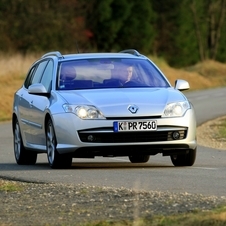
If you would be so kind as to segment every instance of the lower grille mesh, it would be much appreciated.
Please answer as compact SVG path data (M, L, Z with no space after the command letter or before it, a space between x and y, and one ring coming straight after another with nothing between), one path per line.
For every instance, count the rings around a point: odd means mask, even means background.
M89 132L91 133L85 133L79 132L79 136L82 142L101 143L123 143L144 142L150 142L167 141L174 140L172 137L172 133L176 131L158 131L152 132L154 131L150 132L131 132L111 133L95 133ZM187 134L187 130L179 130L181 131L177 131L180 135L178 139L177 140L185 139ZM89 135L90 136L94 137L92 141L88 140Z

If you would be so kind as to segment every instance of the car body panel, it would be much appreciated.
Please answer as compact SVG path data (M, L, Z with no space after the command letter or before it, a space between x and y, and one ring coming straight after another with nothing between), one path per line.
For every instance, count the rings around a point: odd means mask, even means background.
M96 90L85 90L73 91L60 93L65 99L69 104L85 104L97 106L100 111L107 117L115 117L120 115L120 117L129 117L133 116L128 110L128 106L132 104L137 105L139 109L136 113L136 117L141 116L147 116L162 115L164 109L166 104L175 101L183 101L186 99L184 97L172 88L166 89L155 88L151 89L142 88L123 88L121 89L102 89L97 92Z
M99 128L100 131L107 131L107 129L104 130L103 128L113 128L113 122L118 120L100 120L98 121L88 120L81 123L77 123L76 116L69 113L70 115L60 114L54 115L54 120L58 122L63 122L58 124L58 126L56 126L55 131L58 138L58 143L57 147L63 154L66 144L70 144L72 149L70 150L73 151L76 149L81 147L94 146L98 147L101 146L119 146L119 143L107 143L109 144L101 143L85 143L80 141L79 137L75 128L78 130L87 130L93 128ZM181 127L186 127L190 129L188 130L195 131L196 129L196 122L189 122L190 117L194 117L193 111L189 110L186 113L183 119L156 119L159 127L159 131L166 129L177 129ZM189 133L189 134L186 140L175 141L155 142L141 142L137 143L135 142L131 142L130 145L155 145L162 144L160 145L179 144L177 143L184 144L188 144L192 148L196 148L196 133ZM114 133L112 129L108 129L108 133ZM120 145L128 145L128 143L120 143ZM69 119L71 120L66 120L65 118ZM65 125L61 127L59 125ZM152 120L151 116L149 119ZM135 119L131 120L132 121ZM120 120L123 121L125 120Z

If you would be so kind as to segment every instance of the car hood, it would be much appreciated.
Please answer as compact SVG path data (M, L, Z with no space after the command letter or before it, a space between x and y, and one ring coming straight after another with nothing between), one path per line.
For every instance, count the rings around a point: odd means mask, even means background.
M165 108L166 104L174 102L183 101L187 98L179 91L172 88L129 88L125 89L102 89L84 90L64 91L60 92L60 94L68 104L84 105L90 105L94 106L102 112L105 117L132 117L151 116L149 115L156 116L162 115ZM134 113L128 110L129 106L137 108L137 111Z

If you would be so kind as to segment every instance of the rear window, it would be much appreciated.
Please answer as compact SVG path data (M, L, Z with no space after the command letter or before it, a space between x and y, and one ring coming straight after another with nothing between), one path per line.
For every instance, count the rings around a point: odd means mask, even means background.
M117 58L109 59L104 58L102 59L98 59L93 59L79 60L64 62L60 62L58 70L58 79L57 83L58 85L57 90L90 89L111 88L128 87L168 87L170 86L168 82L160 72L156 68L152 63L147 60L133 59L121 59Z

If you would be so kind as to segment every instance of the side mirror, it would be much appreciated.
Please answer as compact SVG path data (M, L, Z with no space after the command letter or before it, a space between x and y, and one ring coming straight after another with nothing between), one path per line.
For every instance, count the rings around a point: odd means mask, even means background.
M49 95L49 94L46 89L43 85L44 84L38 83L37 83L30 85L28 88L28 93L31 94L38 95L42 95L46 96L44 95Z
M174 88L181 91L190 89L190 86L188 82L184 80L179 79L175 81L175 87Z

